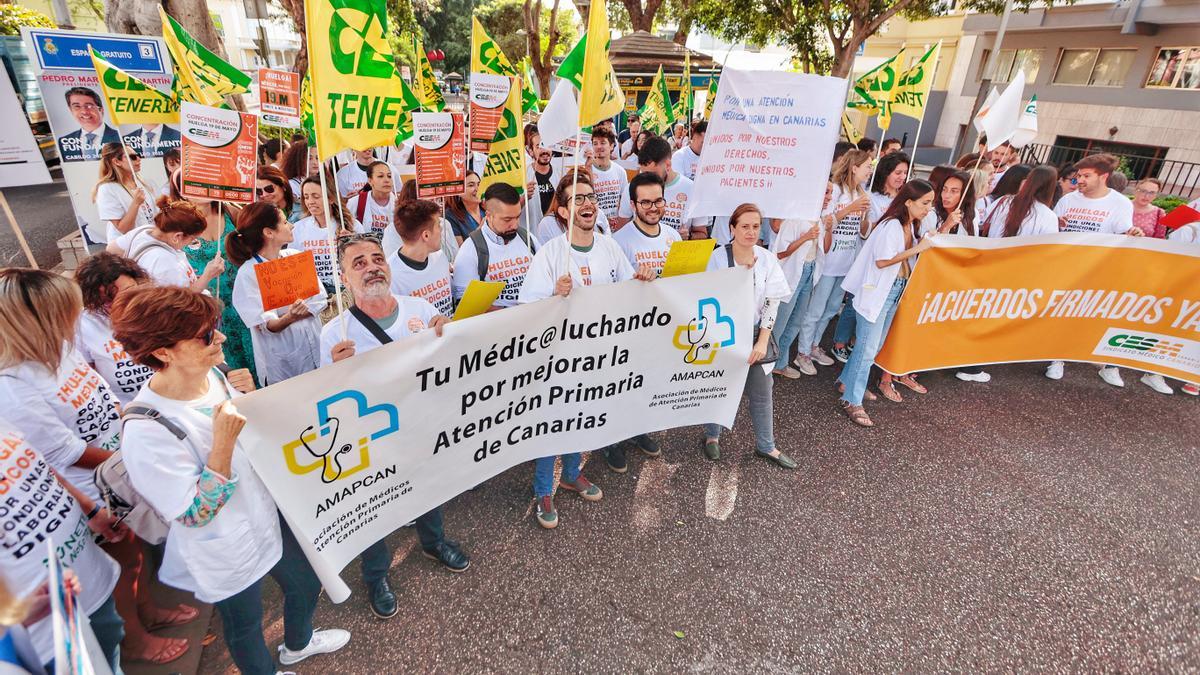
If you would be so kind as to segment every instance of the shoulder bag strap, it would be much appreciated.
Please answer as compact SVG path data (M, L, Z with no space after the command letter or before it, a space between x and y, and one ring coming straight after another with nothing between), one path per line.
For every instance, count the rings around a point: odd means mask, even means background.
M372 318L355 305L351 305L349 310L360 323L382 344L387 344L393 341L391 336L387 334L379 324Z
M736 264L732 247L732 243L724 245L725 250L729 267L731 268L736 267Z

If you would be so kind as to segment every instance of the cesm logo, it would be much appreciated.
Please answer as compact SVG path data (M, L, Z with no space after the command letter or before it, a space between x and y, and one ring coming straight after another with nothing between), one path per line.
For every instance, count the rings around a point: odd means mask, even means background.
M318 424L307 426L296 439L282 446L287 467L293 474L302 475L320 470L321 482L328 484L352 475L370 466L369 442L399 431L399 417L397 408L390 404L370 405L362 391L346 390L319 401L317 405ZM334 405L343 401L351 402L352 421L347 417L347 428L343 431L341 419L330 412ZM339 433L344 433L352 439L357 436L356 442L339 443Z
M719 349L732 346L736 341L734 321L732 317L722 314L719 301L714 297L699 299L696 317L686 324L677 326L673 339L674 347L684 351L684 362L693 365L707 365L713 362Z
M1179 355L1184 347L1183 343L1164 340L1159 338L1130 334L1116 334L1107 341L1109 346L1148 352L1152 354L1171 355Z
M1200 374L1200 341L1180 337L1140 331L1135 331L1128 328L1109 328L1100 339L1092 353L1096 355L1116 357L1148 364L1154 364L1182 371Z

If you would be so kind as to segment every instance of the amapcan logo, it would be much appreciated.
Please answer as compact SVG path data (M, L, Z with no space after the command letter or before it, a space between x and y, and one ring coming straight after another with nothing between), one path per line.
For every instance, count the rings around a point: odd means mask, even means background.
M291 473L302 475L319 470L322 482L327 484L352 475L370 466L369 442L399 431L399 417L397 408L390 404L370 405L362 391L346 390L319 401L317 405L317 424L307 426L296 439L283 446L285 461ZM353 439L349 442L339 442L339 435ZM334 414L334 409L345 416L345 421Z
M1092 354L1114 356L1147 363L1155 363L1181 370L1200 373L1200 342L1184 338L1128 329L1109 328L1094 349Z
M686 324L677 326L673 339L674 347L684 351L684 362L693 365L707 365L713 362L719 349L732 346L736 339L734 321L731 317L722 313L719 301L714 297L699 299L696 317L692 319Z

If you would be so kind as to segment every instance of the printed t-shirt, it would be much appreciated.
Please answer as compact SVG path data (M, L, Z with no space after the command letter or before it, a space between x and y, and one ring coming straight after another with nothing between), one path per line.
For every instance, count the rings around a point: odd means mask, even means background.
M755 260L753 268L753 278L755 309L755 324L761 323L764 309L768 299L783 301L789 300L793 292L787 280L775 254L759 246L754 246ZM711 255L706 270L711 271L729 268L729 254L725 245L715 248Z
M506 307L516 305L522 284L533 260L533 253L523 237L517 236L507 243L485 223L481 228L484 238L488 245L488 266L485 281L503 281L506 285L495 302L495 306ZM478 253L474 241L468 239L463 241L453 265L453 293L456 300L463 296L470 281L478 278Z
M623 195L627 194L628 179L626 170L612 162L607 170L594 166L592 168L593 181L592 185L597 198L599 207L609 218L617 217Z
M635 219L610 236L618 244L635 271L642 264L650 264L656 272L656 276L660 276L671 245L676 241L682 240L679 233L672 228L658 225L658 235L652 236L645 233Z
M446 257L440 250L431 253L425 261L419 263L405 256L398 250L388 255L387 260L392 273L391 292L395 295L421 298L432 304L441 315L448 317L453 317L453 301L450 265Z
M546 213L553 198L555 190L554 177L555 172L551 166L551 170L544 174L532 169L531 170L537 183L537 188L539 196L541 200L541 212Z
M320 226L312 215L295 223L293 233L293 241L289 246L301 250L309 250L313 252L319 280L326 285L332 285L334 281L333 276L336 269L336 250L331 243L329 230ZM355 220L354 225L355 232L363 232L362 225Z
M571 245L571 256L568 268L564 270L565 248L568 244L566 236L554 238L540 249L534 259L521 290L519 302L524 304L552 296L558 278L569 272L575 287L618 283L632 278L634 271L620 246L607 235L595 233L592 246L585 251Z
M338 170L336 177L337 188L341 196L345 198L356 192L360 191L363 186L367 184L368 178L364 167L359 166L356 160L345 166Z
M265 261L256 255L239 268L233 285L232 302L238 315L249 329L254 353L256 373L265 386L317 369L319 362L319 338L321 325L319 316L328 304L327 296L323 290L305 300L312 315L291 324L278 333L267 330L266 323L279 318L288 312L289 306L265 311L255 267ZM280 251L280 258L299 254L300 250L284 249Z
M386 204L380 205L370 193L357 192L351 197L346 206L346 211L362 223L364 231L377 233L381 234L394 229L393 225L396 202L395 193L390 194ZM357 218L359 202L362 198L366 200L362 219Z
M332 364L332 348L342 340L342 323L346 324L346 339L355 342L355 354L361 354L383 345L351 312L347 311L338 315L323 328L321 334L321 366ZM397 319L390 325L381 327L393 341L398 341L425 328L438 313L434 306L422 298L392 295L398 304Z
M543 244L554 238L565 234L565 230L554 215L546 215L536 225L532 234L534 238L539 244ZM608 220L603 210L597 210L595 227L597 232L611 235L611 228Z
M672 157L672 170L693 181L695 180L695 174L699 163L700 155L694 153L689 145L686 145L675 152Z
M825 252L822 275L833 277L844 276L849 270L862 244L861 227L864 214L861 212L847 215L841 220L834 223L829 250ZM828 214L844 208L855 201L859 196L849 192L844 192L840 186L834 185L829 208L825 213Z
M1105 196L1093 199L1085 196L1079 191L1074 191L1063 196L1054 207L1054 214L1066 220L1066 227L1061 231L1109 234L1125 234L1132 226L1133 209L1131 200L1117 191L1109 189Z
M76 347L85 361L89 362L105 381L120 404L125 407L134 398L144 383L154 374L149 367L134 362L119 341L115 339L109 318L105 315L85 309L81 314L77 328Z

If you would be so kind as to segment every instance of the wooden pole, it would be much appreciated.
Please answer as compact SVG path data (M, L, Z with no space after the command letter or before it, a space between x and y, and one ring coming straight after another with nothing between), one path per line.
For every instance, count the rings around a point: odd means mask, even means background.
M34 257L25 237L11 210L3 191L0 191L0 209L2 209L25 255L30 266L34 269L39 269L38 263Z

